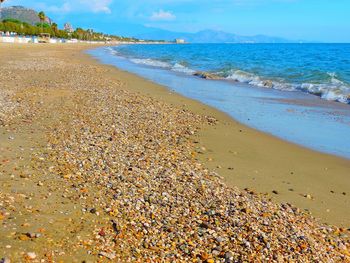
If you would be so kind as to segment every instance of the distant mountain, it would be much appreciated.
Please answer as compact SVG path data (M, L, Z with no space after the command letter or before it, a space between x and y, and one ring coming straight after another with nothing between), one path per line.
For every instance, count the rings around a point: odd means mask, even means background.
M24 6L13 6L9 7L3 8L1 10L1 17L2 19L6 19L10 18L19 20L33 25L40 22L40 19L38 18L38 14L35 10L23 7ZM51 23L51 21L48 17L46 22Z
M175 32L159 29L153 28L149 28L144 30L144 32L135 34L134 37L141 39L148 39L161 40L172 41L177 38L183 39L187 42L192 43L295 43L299 41L294 41L277 37L272 37L263 35L249 36L242 36L222 31L214 30L206 30L200 31L196 33L187 33Z

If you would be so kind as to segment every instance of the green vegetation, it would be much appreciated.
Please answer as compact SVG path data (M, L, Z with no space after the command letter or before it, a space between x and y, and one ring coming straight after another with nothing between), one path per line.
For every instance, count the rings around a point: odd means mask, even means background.
M111 41L134 42L138 42L139 40L134 38L111 35L106 34L98 32L94 32L94 30L90 29L77 28L75 31L71 32L59 29L57 24L52 22L46 15L43 11L38 13L33 10L18 6L19 7L15 7L7 8L5 14L3 22L0 18L0 31L5 32L14 32L22 36L37 36L43 33L49 34L54 37L66 39L74 39L90 41ZM0 0L2 2L5 0Z
M70 33L63 30L58 29L58 25L55 23L49 24L45 22L40 23L36 23L36 25L31 25L27 23L20 21L16 19L4 19L0 24L0 31L7 32L14 32L20 35L30 35L37 36L43 33L47 33L51 35L59 38L84 40L91 41L103 41L112 40L119 41L136 42L139 40L134 38L122 37L95 32L91 29L85 30L81 28L77 28L74 32Z
M19 35L31 35L36 36L41 34L39 33L49 33L50 35L54 35L60 38L69 38L69 37L68 33L62 30L58 30L54 31L52 25L50 25L46 23L38 24L34 26L16 19L4 19L0 24L0 31L7 32L14 32L18 34Z
M74 39L92 41L105 41L110 40L125 41L129 41L136 42L139 40L132 38L126 38L95 32L91 29L85 30L81 28L77 28L74 32L70 33L64 30L59 29L57 23L51 23L51 21L46 15L43 11L38 13L33 10L25 8L20 6L15 6L17 7L12 7L2 10L4 15L5 20L0 21L0 31L5 32L14 32L21 36L37 36L43 33L47 33L54 37L68 39ZM2 4L5 0L0 0Z
M44 24L46 17L45 13L42 11L41 10L38 14L38 18L39 17L42 30L43 33Z

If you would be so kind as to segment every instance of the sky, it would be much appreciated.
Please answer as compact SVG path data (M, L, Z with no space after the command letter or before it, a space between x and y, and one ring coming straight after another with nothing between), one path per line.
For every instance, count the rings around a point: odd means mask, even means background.
M60 25L68 21L75 27L91 28L102 32L129 35L140 33L146 27L154 27L179 32L195 32L206 29L222 30L226 32L249 36L260 34L281 37L293 40L299 40L329 42L350 42L350 0L89 0L6 0L3 6L20 5L33 8L39 11L43 11L52 19Z

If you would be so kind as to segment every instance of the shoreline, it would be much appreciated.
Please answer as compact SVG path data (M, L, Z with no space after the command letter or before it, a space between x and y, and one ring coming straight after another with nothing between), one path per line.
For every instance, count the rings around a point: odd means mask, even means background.
M90 46L46 47L44 52L41 47L0 46L0 59L4 68L0 73L4 94L0 93L0 103L10 106L0 108L0 184L2 188L0 195L0 256L16 262L26 260L36 262L45 259L53 261L95 261L102 258L116 262L155 260L210 262L220 262L294 259L302 261L349 260L349 233L347 229L324 225L294 206L269 201L269 197L252 190L238 190L236 181L231 188L220 180L218 174L202 166L210 166L218 160L225 161L220 155L228 157L230 166L221 168L220 175L224 175L224 171L237 172L253 169L252 165L262 166L261 152L265 157L267 145L270 151L268 157L273 163L276 153L271 150L288 149L287 153L276 161L297 161L290 151L299 154L305 150L243 126L219 111L174 93L161 86L129 73L99 63L83 52ZM313 154L315 161L328 161L339 170L342 162L339 158ZM237 158L233 159L226 151L232 146L237 150ZM335 175L335 170L330 170L328 174Z
M100 62L115 66L164 86L186 97L197 100L225 112L238 121L245 125L288 141L314 150L350 159L347 143L340 139L349 132L350 116L348 110L348 106L342 103L330 102L321 99L313 95L302 92L289 92L252 86L247 84L232 84L228 81L208 80L197 78L171 70L140 65L114 54L110 48L99 48L86 52L101 61ZM294 104L290 102L298 99L299 103Z
M218 120L218 124L214 126L203 126L197 137L197 149L198 153L197 158L210 169L219 173L231 187L237 186L241 189L247 188L262 193L268 194L270 198L278 202L287 202L311 212L315 217L319 218L324 222L347 227L350 219L350 212L347 208L350 204L350 199L348 174L350 170L350 160L343 157L320 152L282 139L270 134L257 130L239 122L227 114L213 107L175 92L166 87L112 65L105 65L118 71L122 80L130 84L135 82L140 85L126 85L135 91L165 101L177 106L183 107L197 114L212 116ZM97 63L101 63L98 59L87 54ZM140 83L142 82L148 83L146 88ZM142 86L142 89L135 89L134 86ZM128 81L129 78L136 78L133 82Z

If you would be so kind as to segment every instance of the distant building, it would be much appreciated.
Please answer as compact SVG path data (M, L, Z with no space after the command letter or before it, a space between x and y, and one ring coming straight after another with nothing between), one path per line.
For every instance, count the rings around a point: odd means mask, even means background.
M180 44L184 44L185 42L185 40L183 39L175 39L175 43Z
M64 24L64 30L69 33L73 33L74 31L74 30L71 24L67 22L67 23Z

